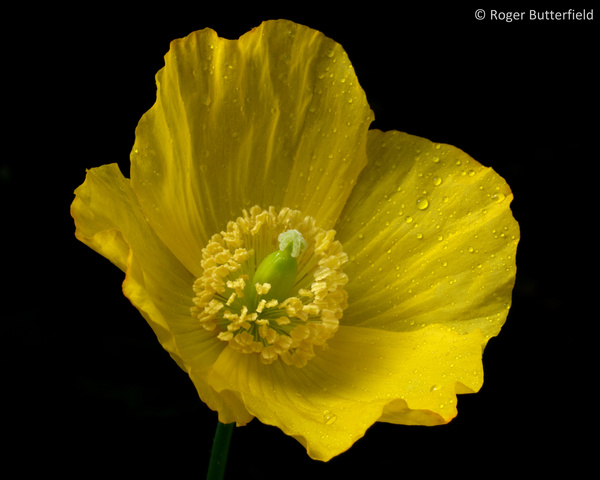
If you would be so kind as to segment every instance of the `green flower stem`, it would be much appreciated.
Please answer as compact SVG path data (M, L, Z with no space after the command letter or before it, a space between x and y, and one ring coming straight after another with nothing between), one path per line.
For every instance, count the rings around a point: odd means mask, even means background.
M235 424L236 423L225 424L218 422L213 442L207 476L207 480L221 480L224 478L230 442Z

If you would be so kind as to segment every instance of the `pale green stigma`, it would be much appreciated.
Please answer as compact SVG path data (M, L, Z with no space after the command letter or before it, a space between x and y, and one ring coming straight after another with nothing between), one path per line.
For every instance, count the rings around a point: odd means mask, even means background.
M278 236L279 246L280 250L283 251L287 249L290 244L292 245L291 254L292 257L297 258L300 252L306 248L307 244L301 233L298 230L292 229L286 231L282 233Z

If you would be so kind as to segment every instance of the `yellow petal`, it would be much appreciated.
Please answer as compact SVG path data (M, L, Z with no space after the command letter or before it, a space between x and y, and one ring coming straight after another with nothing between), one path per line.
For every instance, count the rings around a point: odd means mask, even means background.
M157 75L157 102L140 120L131 157L132 184L149 221L162 240L183 264L198 277L201 273L199 252L211 235L224 229L227 221L240 217L242 209L255 205L294 208L314 217L324 229L333 226L366 160L366 134L372 113L346 54L340 45L314 30L284 20L266 22L235 41L219 38L213 30L206 29L174 42L165 58L165 66Z
M220 357L209 380L216 390L234 392L240 395L249 411L264 423L277 426L303 444L312 458L325 461L346 450L363 435L368 427L378 420L407 424L435 425L449 422L456 414L456 394L477 391L482 383L481 351L482 337L479 331L461 336L442 326L434 325L412 332L388 332L356 327L342 327L329 344L329 348L315 357L303 368L288 367L279 362L265 366L253 356L245 355L227 348Z
M196 380L205 377L209 368L224 347L195 322L190 313L191 300L193 296L192 286L194 278L168 250L149 226L144 218L128 179L124 178L116 163L89 170L85 182L75 191L76 197L70 209L76 225L76 237L125 271L126 277L123 286L124 293L145 318L156 334L161 344L178 364ZM223 418L234 418L243 423L251 418L237 398L225 398L217 394L203 381L195 381L196 386L202 399L212 408L221 410ZM228 416L230 410L236 413ZM90 301L96 301L92 295Z
M497 334L507 315L515 276L515 255L520 231L509 207L513 196L506 182L490 168L486 168L455 147L433 143L425 139L398 132L370 131L368 145L369 165L363 171L338 223L338 236L350 258L346 271L350 279L348 284L349 306L342 321L346 324L405 331L436 323L448 325L461 334L480 328L486 338Z

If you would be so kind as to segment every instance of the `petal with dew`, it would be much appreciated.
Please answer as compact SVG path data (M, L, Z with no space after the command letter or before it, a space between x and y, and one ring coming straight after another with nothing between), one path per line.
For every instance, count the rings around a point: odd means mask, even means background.
M363 172L338 222L338 235L351 259L346 270L350 280L347 288L351 301L344 315L344 323L400 331L410 330L437 323L451 327L459 333L467 333L480 328L486 339L498 333L507 315L516 272L515 257L520 231L509 207L513 196L506 182L490 168L486 168L455 147L433 143L425 139L398 132L383 132L369 131L368 151L370 162Z
M162 240L185 266L197 276L201 274L199 252L211 235L224 229L227 221L235 219L243 209L254 205L295 208L317 219L324 228L334 224L366 160L366 135L372 113L346 54L341 46L317 31L286 21L269 21L236 40L220 39L214 31L206 29L174 42L165 58L165 66L157 75L157 102L140 120L131 157L132 185L151 224Z
M209 379L212 386L219 392L230 391L239 394L250 412L264 423L277 426L304 445L312 458L326 461L348 449L374 422L381 420L397 423L431 425L447 423L456 415L456 394L479 390L482 382L481 351L482 336L479 331L461 336L440 325L433 325L420 330L409 332L385 332L372 329L353 327L341 327L335 337L329 341L329 347L301 369L278 363L266 366L254 357L228 349L220 356Z

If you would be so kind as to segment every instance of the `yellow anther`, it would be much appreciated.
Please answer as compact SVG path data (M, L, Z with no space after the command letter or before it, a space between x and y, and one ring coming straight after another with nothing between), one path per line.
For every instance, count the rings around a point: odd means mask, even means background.
M268 293L272 286L268 283L261 284L259 283L255 283L255 287L257 295L264 295Z
M231 294L226 303L227 306L230 306L236 298L237 294L235 292Z
M276 319L275 320L278 325L287 325L291 323L290 319L288 317L284 316L283 316Z
M257 307L256 308L256 312L261 313L262 313L266 304L266 300L262 299L259 303Z
M244 289L246 285L246 283L247 275L245 275L237 278L236 280L232 281L227 281L226 286L231 289L234 289L236 294L240 298L244 296Z

